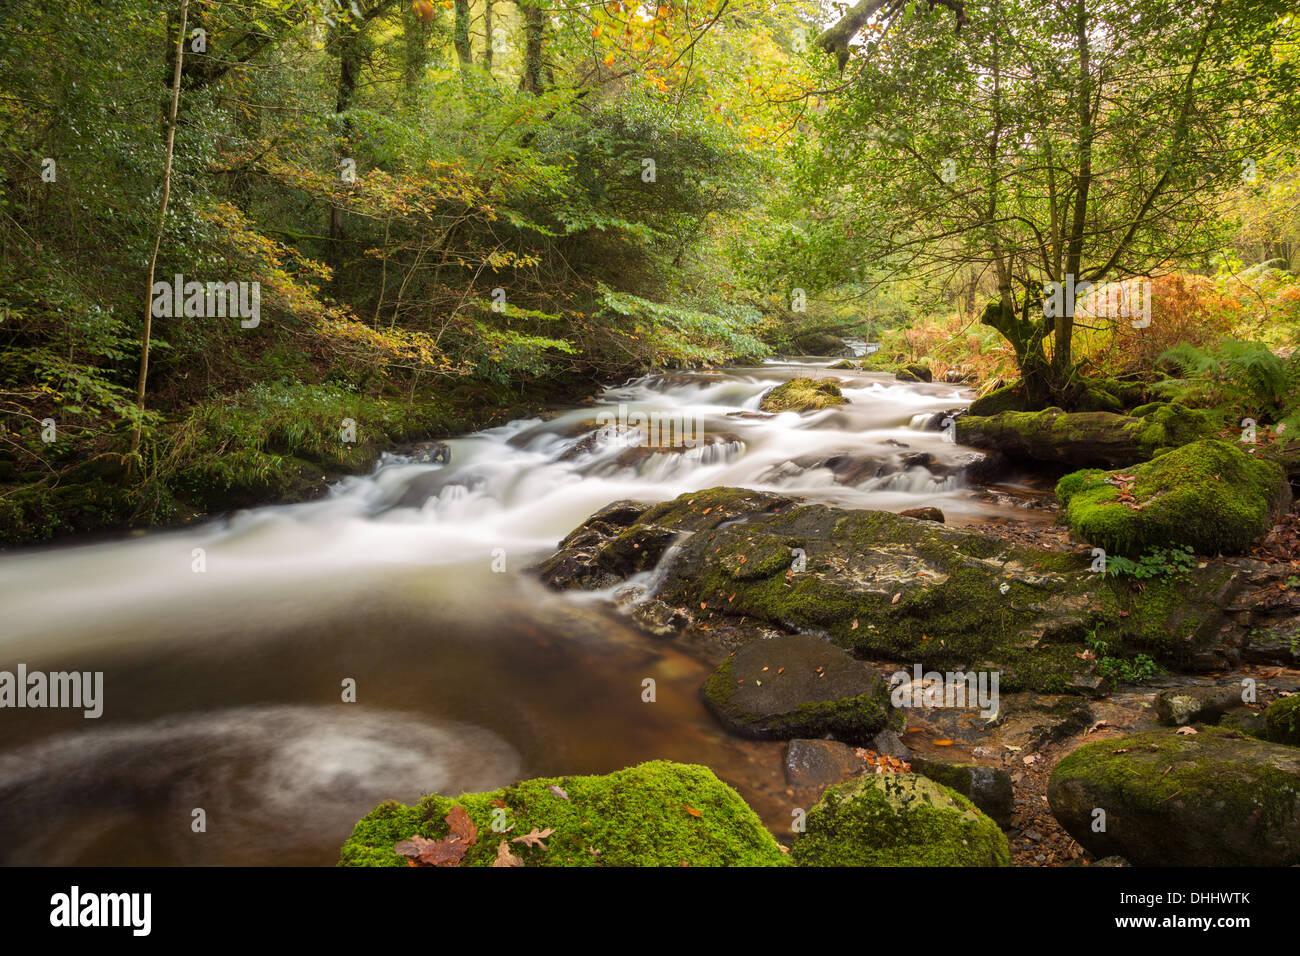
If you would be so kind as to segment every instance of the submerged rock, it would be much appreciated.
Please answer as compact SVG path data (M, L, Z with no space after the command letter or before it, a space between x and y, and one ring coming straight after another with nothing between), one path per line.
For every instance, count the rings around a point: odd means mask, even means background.
M758 640L740 649L717 669L701 689L704 702L726 728L740 735L764 739L784 739L830 735L851 743L866 744L881 730L900 722L891 709L888 687L872 668L821 638L803 633Z
M1196 734L1164 729L1086 744L1062 759L1053 772L1047 792L1053 814L1074 838L1097 857L1119 854L1138 866L1283 866L1300 864L1300 749L1259 741L1220 727L1202 727Z
M864 762L856 756L852 747L838 741L814 739L795 739L788 743L783 754L783 767L786 780L792 787L822 789L863 772L865 768Z
M359 820L340 854L341 866L406 866L406 861L393 850L395 844L416 835L436 841L448 836L449 826L444 819L454 805L462 807L478 830L477 841L467 849L460 866L492 866L502 843L527 866L782 866L786 856L752 810L736 792L703 766L654 761L604 775L552 777L527 780L490 792L448 797L431 795L410 806L390 800ZM514 840L533 831L554 831L534 845ZM497 833L491 825L502 810L509 832Z
M773 388L762 397L759 406L760 410L773 413L792 411L800 412L820 410L847 403L837 383L829 380L816 380L809 378L794 378Z
M798 866L1005 866L1009 864L1009 842L996 824L963 796L923 776L907 773L883 773L863 776L829 788L807 815L806 832L795 841L790 856Z
M1269 529L1275 515L1290 506L1291 493L1282 468L1277 463L1252 457L1233 444L1219 440L1205 440L1171 451L1125 474L1095 470L1077 471L1062 478L1056 489L1068 524L1077 536L1112 553L1136 557L1156 547L1187 546L1202 554L1235 553L1246 549Z
M1212 425L1206 413L1174 404L1144 406L1142 415L1126 416L1104 411L1067 413L1057 407L1035 412L1008 411L984 416L969 414L956 419L956 435L958 442L976 447L995 450L1011 458L1033 462L1050 462L1075 467L1124 467L1145 461L1165 451L1208 436L1212 431Z

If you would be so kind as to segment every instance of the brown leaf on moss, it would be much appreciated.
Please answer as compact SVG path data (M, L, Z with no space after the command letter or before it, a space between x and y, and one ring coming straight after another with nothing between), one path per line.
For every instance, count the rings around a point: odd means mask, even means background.
M553 827L540 831L534 827L529 833L513 839L511 842L522 842L529 846L533 846L546 849L546 845L543 840L555 832Z
M508 841L502 840L498 847L497 856L491 867L522 867L524 864L521 858L512 854L508 847Z

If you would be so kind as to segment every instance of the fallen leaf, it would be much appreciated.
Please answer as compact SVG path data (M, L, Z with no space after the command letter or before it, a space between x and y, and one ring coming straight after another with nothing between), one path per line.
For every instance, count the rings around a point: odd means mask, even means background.
M1176 733L1180 735L1194 735L1198 733L1196 729L1190 726L1179 727Z
M684 804L682 804L682 808L687 812L694 817L698 818L702 816L702 812L701 811Z
M521 858L512 854L508 848L508 841L504 840L499 844L496 858L491 867L522 867L524 864Z
M901 597L901 592L894 594L891 601L891 604L897 604Z
M477 843L477 829L463 807L457 804L449 812L445 819L450 828L450 835L468 846Z
M550 785L548 788L550 792L561 799L568 800L569 797L566 791L558 786L554 785Z
M512 842L522 842L529 846L539 847L543 849L547 849L543 840L555 832L553 827L539 831L534 827L529 833L517 838L513 838Z

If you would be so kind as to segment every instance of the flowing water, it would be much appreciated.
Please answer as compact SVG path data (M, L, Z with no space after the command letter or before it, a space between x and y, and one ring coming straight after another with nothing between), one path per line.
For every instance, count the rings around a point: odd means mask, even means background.
M548 593L526 571L589 515L618 498L655 502L719 484L766 488L847 506L893 510L935 504L955 523L998 511L965 488L955 464L966 450L920 427L936 413L965 405L972 396L959 386L896 383L892 377L826 370L827 361L651 377L606 391L594 404L453 439L447 464L389 455L368 476L343 479L319 502L250 509L209 523L119 540L0 553L0 670L104 672L103 716L87 720L79 709L0 709L0 862L51 864L332 864L354 821L381 800L494 788L525 776L605 772L655 757L704 763L738 788L773 827L788 826L777 744L736 740L717 727L697 699L708 665L632 628L605 595ZM785 378L810 373L839 380L851 404L815 414L758 414L760 394ZM599 415L635 422L637 412L665 412L699 426L695 447L638 448ZM657 701L640 699L644 677L656 678ZM207 819L205 833L191 827L199 808ZM355 702L344 702L344 682L355 682Z

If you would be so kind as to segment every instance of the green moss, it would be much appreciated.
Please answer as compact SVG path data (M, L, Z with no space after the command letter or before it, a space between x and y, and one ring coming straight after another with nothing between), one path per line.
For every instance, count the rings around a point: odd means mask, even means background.
M1051 788L1056 788L1076 779L1123 795L1123 805L1131 810L1164 815L1167 803L1175 796L1184 795L1193 802L1198 794L1214 798L1215 814L1235 821L1247 819L1261 807L1260 801L1270 792L1279 792L1285 798L1279 803L1264 808L1269 815L1283 821L1292 815L1298 795L1295 775L1263 763L1208 759L1203 752L1206 744L1220 738L1233 742L1241 737L1235 730L1203 724L1196 735L1183 735L1169 728L1082 745L1061 760L1052 773Z
M1218 603L1236 579L1231 569L1214 563L1176 578L1133 583L1089 572L1089 556L1024 548L990 536L882 512L838 510L819 505L792 507L788 501L770 511L750 511L747 522L695 528L665 576L665 600L711 613L747 617L789 630L824 634L861 657L882 658L946 670L997 669L1003 691L1094 692L1100 688L1093 662L1081 657L1088 639L1103 638L1116 656L1145 653L1171 665L1184 662L1215 639L1219 618ZM795 573L789 564L794 547L806 552L806 568Z
M795 841L790 857L800 866L1004 866L1009 864L1009 843L1000 829L965 797L927 778L912 774L873 774L831 787L807 815L805 833Z
M795 378L777 386L764 395L760 403L760 409L767 412L804 411L820 410L847 403L837 383L827 380L816 380L808 378Z
M992 391L973 401L969 407L968 413L973 416L988 416L1008 411L1023 411L1025 407L1025 400L1022 391L1018 383Z
M1272 742L1300 746L1300 695L1296 696L1280 698L1269 705L1264 714L1266 738Z
M703 766L654 761L604 775L530 779L492 792L460 795L456 799L432 795L409 807L388 800L358 822L340 855L340 866L405 866L405 860L392 851L395 844L414 835L440 840L449 833L444 818L454 805L462 805L480 832L460 864L464 866L490 866L496 858L499 844L535 830L555 829L543 847L511 842L508 849L530 866L785 866L786 856L740 796ZM495 810L505 810L497 815L509 832L492 830ZM551 791L552 785L567 792L567 800Z
M858 695L830 700L808 700L785 713L755 714L733 703L737 688L733 659L729 658L708 677L701 689L705 701L723 722L735 732L764 739L819 738L828 735L852 744L867 744L883 729L903 730L905 716L891 706L885 685Z
M1232 444L1217 440L1207 440L1184 446L1131 470L1133 502L1120 501L1120 472L1084 471L1065 476L1055 490L1064 508L1064 517L1076 535L1112 553L1135 557L1156 547L1186 545L1203 554L1241 552L1267 530L1280 495L1284 492L1285 475L1277 463L1253 458Z
M1156 452L1174 449L1210 436L1213 432L1213 422L1207 413L1198 409L1192 409L1176 403L1152 403L1135 409L1132 417L1140 419L1141 423L1137 433L1141 442Z
M927 383L932 381L932 371L928 366L920 363L909 363L898 367L894 372L897 381Z

